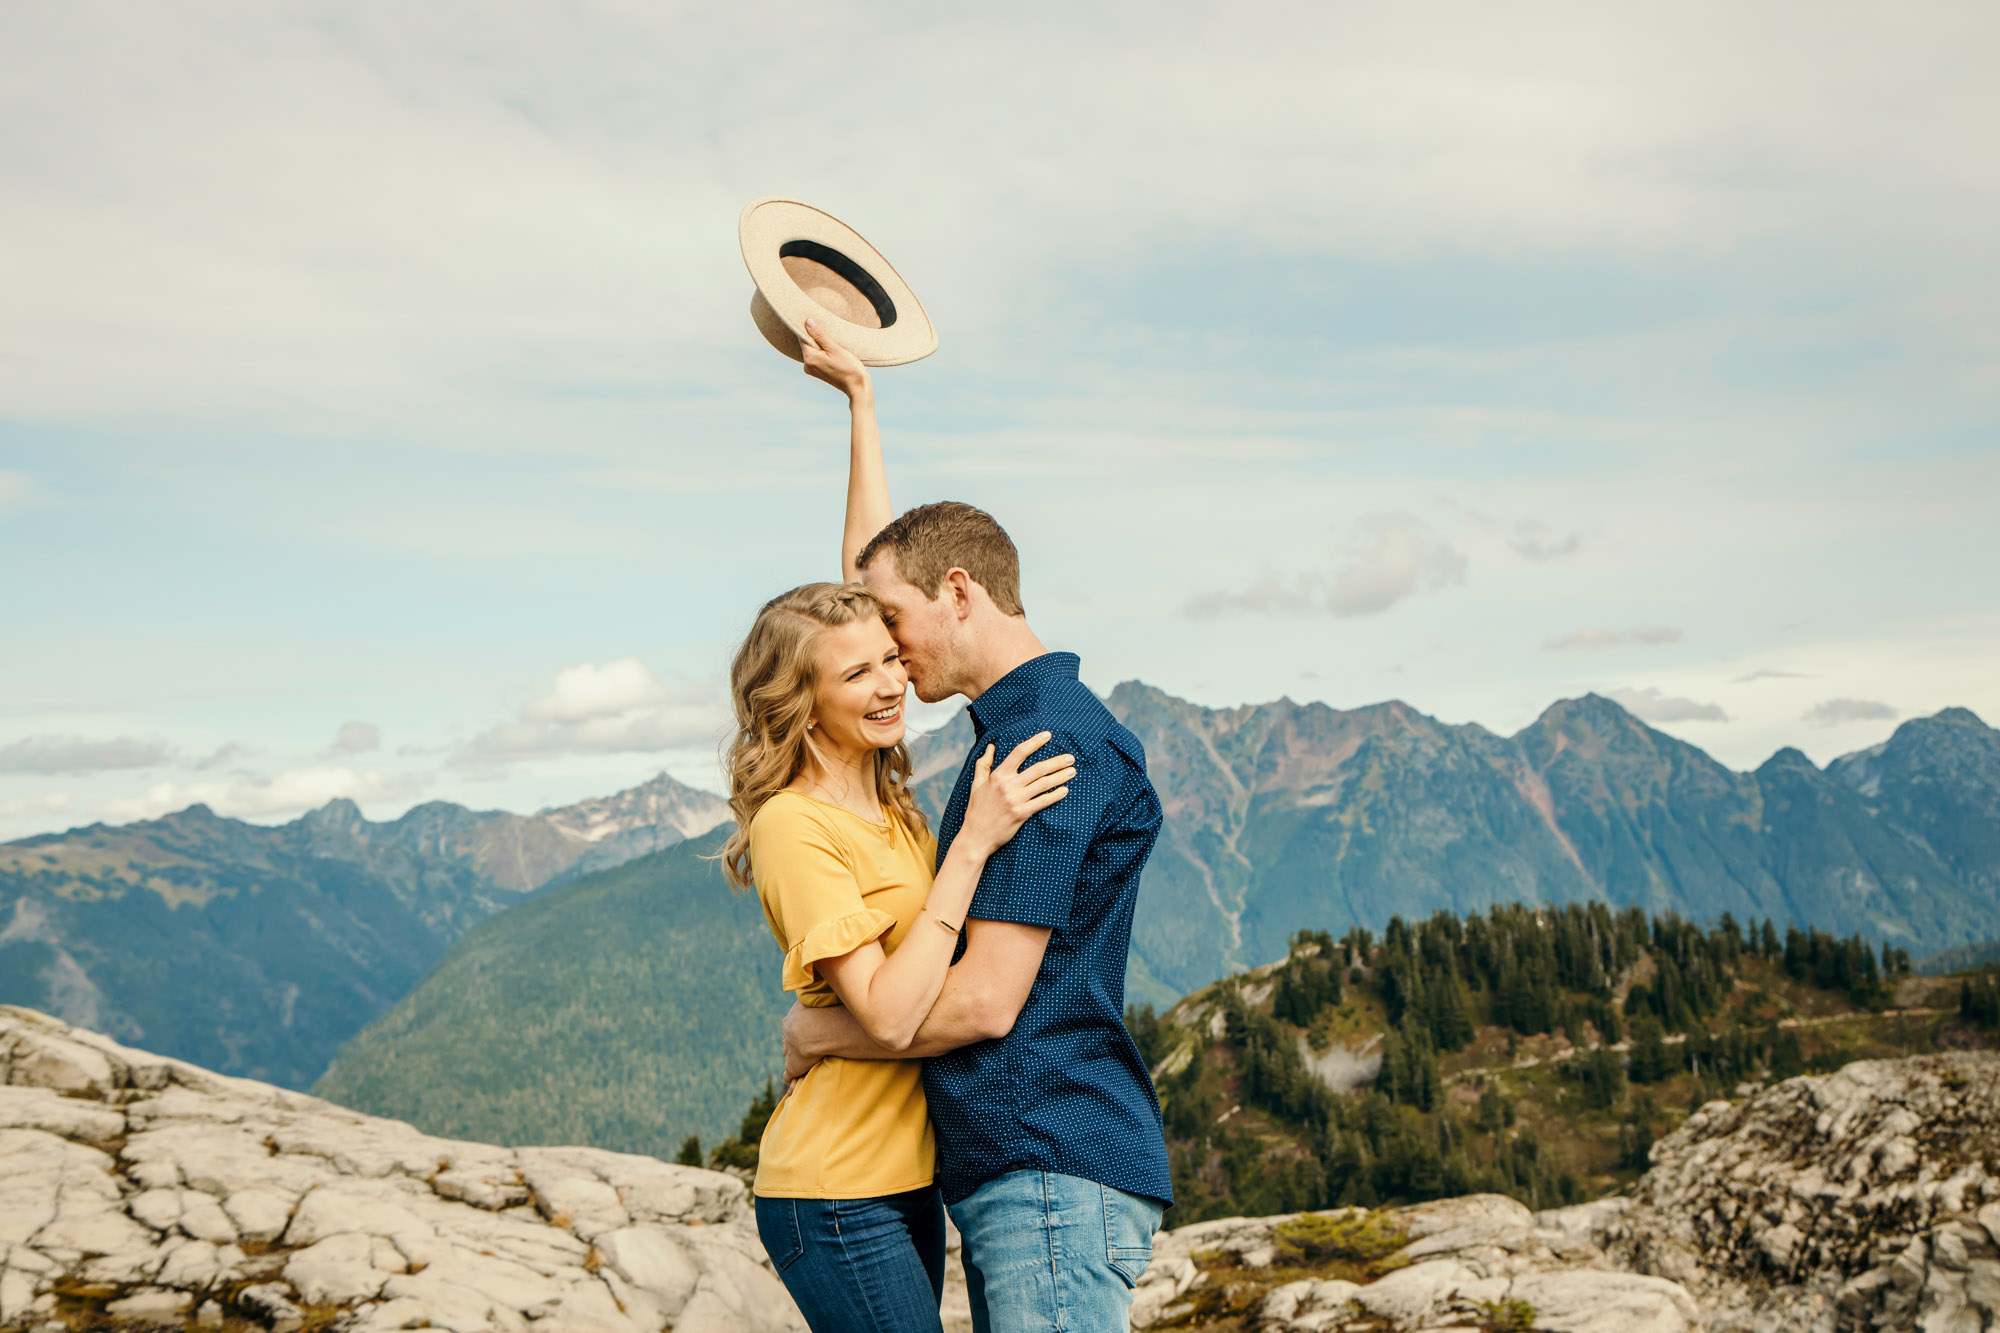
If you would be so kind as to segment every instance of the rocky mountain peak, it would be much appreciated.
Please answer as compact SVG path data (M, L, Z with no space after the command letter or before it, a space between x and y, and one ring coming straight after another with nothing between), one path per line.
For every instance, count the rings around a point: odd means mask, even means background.
M1795 747L1786 746L1773 753L1759 768L1760 773L1776 773L1786 771L1808 771L1816 775L1821 772L1806 754Z
M169 827L190 827L205 828L219 825L232 824L238 822L220 816L206 803L196 802L176 812L172 812L150 822Z
M1827 772L1860 794L1875 813L1907 829L1956 873L1988 894L2000 888L2000 734L1967 708L1957 707L1902 723L1885 743L1835 760Z
M1580 696L1556 701L1543 710L1536 721L1559 727L1593 727L1625 730L1637 721L1628 710L1614 700L1593 691Z
M605 797L587 799L568 806L545 808L538 815L566 834L591 843L600 843L639 828L672 828L682 837L697 837L729 818L728 804L720 796L685 785L663 771L643 783Z
M340 834L352 835L361 831L368 823L359 807L353 800L344 797L331 799L324 805L303 815L299 821L306 832L318 835Z
M1932 715L1930 721L1961 726L1968 726L1984 730L1991 730L1978 715L1968 708L1960 706L1949 706Z
M1926 717L1911 718L1900 724L1880 749L1885 760L1892 762L1901 757L1923 754L1962 756L1990 755L2000 751L2000 732L1988 726L1971 710L1961 707L1951 707Z

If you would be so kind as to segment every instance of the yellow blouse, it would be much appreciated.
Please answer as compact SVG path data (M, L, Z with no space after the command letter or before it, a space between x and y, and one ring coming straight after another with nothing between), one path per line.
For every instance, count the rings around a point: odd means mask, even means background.
M892 814L882 825L805 795L787 791L771 798L755 815L750 828L750 864L767 920L785 954L782 981L808 1007L829 1007L841 1003L815 965L877 939L891 953L919 918L931 884L936 841L927 833L917 835ZM839 1199L884 1196L925 1187L934 1181L934 1140L917 1060L852 1060L830 1057L819 1062L779 1104L762 1136L754 1190L759 1196Z

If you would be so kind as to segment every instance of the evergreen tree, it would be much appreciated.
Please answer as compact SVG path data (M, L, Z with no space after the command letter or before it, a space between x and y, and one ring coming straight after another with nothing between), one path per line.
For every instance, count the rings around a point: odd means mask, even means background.
M1159 1018L1151 1005L1136 1006L1127 1004L1123 1021L1149 1069L1156 1067L1169 1053L1173 1035Z
M1622 1165L1634 1170L1644 1170L1650 1165L1650 1150L1655 1140L1654 1123L1659 1113L1650 1093L1642 1092L1634 1097L1631 1109L1621 1130L1621 1151Z
M1805 1064L1800 1042L1796 1030L1789 1028L1779 1029L1771 1045L1770 1068L1773 1080L1789 1079L1805 1072Z
M1568 1061L1574 1075L1582 1085L1585 1105L1594 1110L1608 1110L1616 1106L1623 1096L1626 1080L1624 1068L1618 1054L1609 1048L1601 1046L1580 1053Z
M1633 1020L1631 1029L1633 1042L1629 1074L1632 1082L1646 1084L1658 1082L1672 1075L1678 1062L1670 1047L1665 1043L1662 1028L1656 1015L1646 1013Z
M1981 1029L1989 1030L2000 1028L2000 977L1990 974L1983 977L1969 977L1961 980L1959 1009L1961 1017Z

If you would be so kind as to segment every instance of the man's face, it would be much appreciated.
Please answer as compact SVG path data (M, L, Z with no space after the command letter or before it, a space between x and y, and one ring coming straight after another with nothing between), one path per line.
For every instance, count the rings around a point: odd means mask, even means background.
M925 703L940 702L961 691L956 679L958 621L949 596L930 598L900 576L893 552L879 552L863 572L863 583L883 606L886 624L897 645L916 696Z

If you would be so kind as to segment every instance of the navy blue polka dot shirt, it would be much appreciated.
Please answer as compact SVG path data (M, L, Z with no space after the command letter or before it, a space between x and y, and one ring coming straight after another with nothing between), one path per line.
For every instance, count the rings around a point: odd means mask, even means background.
M1079 658L1053 652L1025 663L994 684L970 708L977 738L939 822L939 864L962 826L977 756L991 743L999 760L1023 740L1048 729L1054 740L1035 757L1071 752L1078 772L1065 799L1033 817L985 866L968 916L1051 928L1051 937L1031 992L1009 1035L926 1060L924 1082L936 1133L939 1182L947 1202L957 1202L991 1179L1014 1170L1037 1169L1075 1176L1171 1204L1171 1183L1158 1103L1146 1065L1123 1024L1124 979L1140 873L1161 828L1163 808L1148 778L1141 744L1078 678Z

